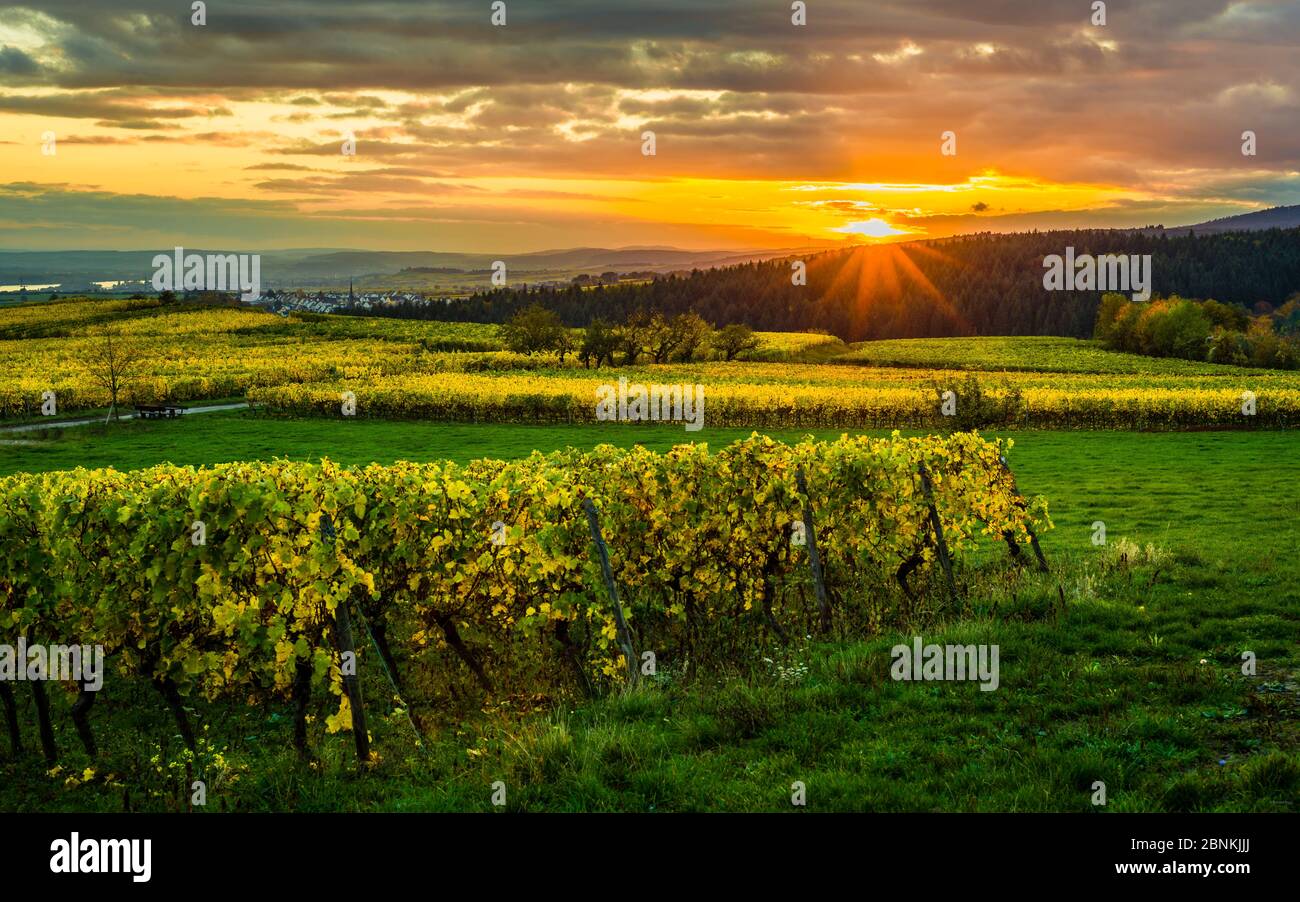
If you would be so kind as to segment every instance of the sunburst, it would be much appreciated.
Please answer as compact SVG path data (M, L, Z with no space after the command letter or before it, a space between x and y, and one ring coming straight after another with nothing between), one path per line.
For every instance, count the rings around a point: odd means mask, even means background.
M925 274L911 256L915 253L942 263L956 263L953 258L934 248L918 244L882 244L857 248L847 257L834 276L827 292L832 295L851 290L855 299L852 313L854 330L863 333L878 299L886 302L896 300L909 288L918 288L932 300L948 319L963 329L967 324L966 320Z

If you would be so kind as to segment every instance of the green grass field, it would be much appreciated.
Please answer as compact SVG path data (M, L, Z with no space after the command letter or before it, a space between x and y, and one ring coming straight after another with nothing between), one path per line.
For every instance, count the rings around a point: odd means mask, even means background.
M349 739L313 730L320 761L299 763L290 752L289 711L200 705L195 713L213 747L199 752L201 770L222 776L219 807L244 810L491 810L491 783L505 782L508 810L781 810L790 808L791 782L806 784L810 810L1091 810L1092 783L1106 782L1109 810L1300 810L1300 588L1296 556L1300 435L1293 432L1099 433L1017 432L1010 459L1024 491L1048 495L1056 527L1043 540L1054 573L1018 577L1001 567L963 570L963 605L931 607L923 621L886 634L755 649L725 671L695 677L665 672L629 694L581 704L565 699L511 699L485 710L475 699L420 713L433 729L423 750L374 669L367 671L374 740L382 759L364 778L356 774ZM0 472L87 466L141 467L166 460L194 464L259 457L331 458L344 462L517 457L536 449L640 442L657 450L687 440L681 429L637 426L542 427L271 419L251 413L215 414L177 421L69 429L31 445L0 445ZM33 754L17 764L0 757L0 810L104 809L184 807L179 741L161 700L135 683L106 689L94 712L104 756L90 775L61 698L56 719L66 763L51 775ZM899 683L889 679L890 647L919 634L928 642L989 642L1001 648L1001 687L992 693L967 683ZM710 428L695 436L718 446L747 432ZM1257 655L1257 675L1241 675L1242 651ZM30 700L23 694L27 744L35 742ZM1108 545L1092 545L1094 521L1105 522Z

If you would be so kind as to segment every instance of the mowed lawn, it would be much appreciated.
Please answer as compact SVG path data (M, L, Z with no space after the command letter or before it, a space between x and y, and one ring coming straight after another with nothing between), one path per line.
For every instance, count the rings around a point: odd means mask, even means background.
M1054 573L1016 577L1003 568L962 570L965 604L932 611L926 619L841 643L802 641L787 649L759 646L725 674L663 675L630 694L594 702L425 711L432 738L421 751L372 668L367 686L380 765L358 778L346 737L314 735L320 762L300 765L290 753L288 713L200 706L196 714L239 778L221 789L209 806L249 810L491 810L491 784L505 782L509 810L790 810L791 783L805 783L809 810L1233 810L1300 811L1300 528L1300 432L1130 433L1019 432L1009 459L1025 492L1046 494L1056 526L1042 541ZM202 415L181 421L71 430L33 445L0 444L0 473L77 466L141 467L166 460L194 464L259 457L330 458L347 463L521 456L535 449L639 442L658 450L692 438L722 445L748 431L616 425L549 427L272 419L240 413ZM60 699L59 736L69 764L51 777L34 754L16 765L0 754L0 809L122 809L126 789L135 808L183 806L177 779L158 774L151 753L174 757L176 741L164 705L143 688L110 689L95 707L96 730L106 751L89 783L67 779L87 766ZM986 693L973 684L892 682L889 648L916 635L928 642L996 643L1000 646L1001 686ZM30 700L22 693L29 747L36 742ZM1242 651L1255 653L1257 675L1241 674ZM1106 783L1107 805L1092 805L1094 781ZM1133 560L1118 554L1122 537L1142 548ZM1107 546L1092 544L1098 521L1105 524ZM791 441L804 431L770 433Z

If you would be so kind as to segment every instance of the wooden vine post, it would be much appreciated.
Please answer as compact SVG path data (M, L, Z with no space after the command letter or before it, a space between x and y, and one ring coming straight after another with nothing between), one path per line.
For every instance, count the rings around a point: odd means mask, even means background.
M7 682L0 682L0 702L3 706L12 754L17 758L22 752L22 745L16 701L11 685Z
M51 719L48 699L43 681L34 680L29 682L37 716L38 730L44 756L48 763L53 764L57 762L58 756L58 750ZM25 637L29 647L32 643L32 636L29 631Z
M944 574L950 598L953 602L957 602L958 596L951 561L943 531L942 524L935 504L932 485L928 472L923 463L919 465L919 473L924 496L928 507L932 530L936 546L937 555Z
M423 726L418 716L411 709L411 705L405 700L405 692L396 663L387 642L386 631L372 625L366 616L362 605L358 603L358 613L379 659L381 667L388 679L397 700L414 732L417 746L423 749Z
M89 719L90 710L94 704L96 693L83 682L76 699L71 708L71 715L78 735L88 756L94 759L97 755L97 747Z
M590 498L583 498L581 503L587 517L593 541L595 545L604 581L611 600L619 644L626 660L628 673L628 685L634 685L638 679L638 663L611 568L607 547L602 535L596 509Z
M293 731L293 745L298 754L305 758L309 756L307 725L306 719L310 702L312 669L310 663L305 660L297 660L292 688L292 697L295 707Z
M801 466L796 473L798 491L805 499L803 519L811 569L820 616L820 628L823 633L830 633L832 626L832 614L825 586L821 559L816 535L811 498L807 486L804 470Z
M1029 536L1031 547L1034 552L1040 572L1049 572L1049 567L1039 543L1038 537L1032 527L1025 525ZM1014 474L1011 470L1005 456L999 456L999 462L1011 481L1012 492L1022 510L1026 507L1023 495L1019 492ZM1012 557L1019 561L1022 557L1022 553L1013 533L1009 530L1004 533L1004 537L1011 550Z
M343 672L344 689L350 704L358 762L364 764L370 760L369 739L366 723L363 699L358 670L359 662L356 654L350 615L348 606L350 599L344 599L336 605L334 617L336 636L340 653L345 658L350 657L353 663L352 673ZM321 521L321 534L327 545L332 548L335 540L335 529L329 514L324 514Z

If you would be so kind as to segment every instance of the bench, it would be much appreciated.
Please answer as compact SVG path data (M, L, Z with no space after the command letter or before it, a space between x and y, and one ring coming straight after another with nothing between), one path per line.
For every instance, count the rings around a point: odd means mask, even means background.
M184 408L176 405L147 405L137 404L135 407L136 417L143 419L174 418L183 415Z

